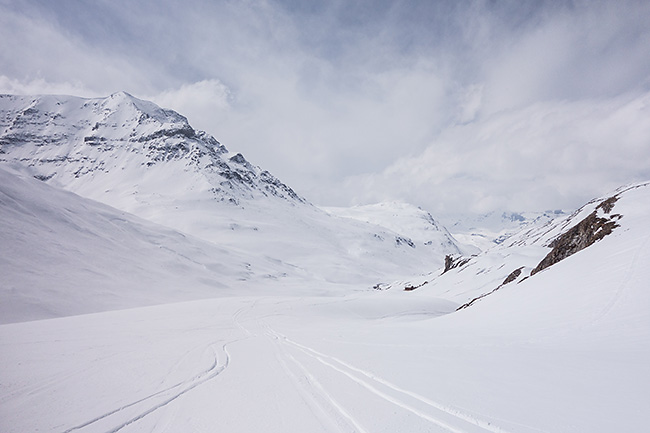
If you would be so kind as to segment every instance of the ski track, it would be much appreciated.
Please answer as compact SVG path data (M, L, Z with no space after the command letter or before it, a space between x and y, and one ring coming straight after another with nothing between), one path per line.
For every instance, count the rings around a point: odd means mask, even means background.
M352 430L359 433L369 433L323 386L314 375L309 372L307 368L284 349L280 343L281 339L263 322L259 316L248 320L254 320L257 326L262 329L262 335L271 338L276 352L276 357L285 372L293 382L298 391L302 396L307 405L312 406L312 414L321 421L325 428L325 421L340 432ZM259 336L242 324L242 316L246 313L252 311L259 300L255 300L252 304L238 309L233 315L233 322L247 337L255 337ZM288 365L287 360L296 366L301 373L297 373ZM301 385L299 375L307 381L308 386ZM326 404L331 407L332 411L327 411ZM346 424L348 428L344 430L342 424ZM319 403L319 397L325 404Z
M369 433L366 429L362 427L358 421L329 393L326 390L313 374L311 374L305 366L288 353L284 355L298 367L313 389L321 396L353 427L356 432L363 433ZM321 407L321 410L325 411Z
M232 319L234 325L243 333L248 337L252 336L252 333L245 327L241 323L241 318L245 312L252 310L252 306L245 306L240 308L233 314Z
M285 350L278 337L265 325L258 323L265 328L264 334L272 339L277 352L277 358L287 375L291 378L299 392L303 395L303 399L308 405L315 406L312 412L321 422L325 427L324 419L339 432L348 431L352 430L361 433L369 433L323 386L313 374L301 363L294 357ZM287 360L296 366L300 372L298 374L288 365ZM299 375L307 382L307 385L300 384ZM346 424L347 429L344 429L342 424ZM326 406L329 406L332 410L328 411ZM323 402L319 403L319 397Z
M390 389L419 401L428 406L485 430L495 433L510 433L509 431L484 420L431 400L414 392L402 388L370 372L358 368L335 357L324 354L309 347L293 341L265 325L268 333L278 340L296 348L307 355L347 377L379 397L436 425L448 431L455 433L465 433L465 431L433 416L415 408L398 398L382 391L363 378L367 378Z
M209 368L185 382L178 383L167 388L136 401L120 407L79 425L65 430L64 433L68 433L81 430L91 426L114 415L119 415L124 410L138 405L169 393L178 388L182 388L161 402L153 405L136 415L112 428L106 431L109 433L115 433L129 425L138 421L157 410L167 405L186 393L216 377L226 369L230 363L230 355L227 348L228 345L242 340L236 339L226 343L221 346L221 350L224 354L224 360L223 364L219 365L219 357L215 350L214 362Z
M336 422L328 413L322 404L319 403L315 393L308 390L308 387L301 384L299 376L289 367L285 359L288 359L289 355L283 352L282 356L278 353L277 358L281 366L287 375L294 383L294 385L303 398L304 401L309 405L315 407L311 412L320 420L322 425L325 426L325 421L329 424L338 427Z

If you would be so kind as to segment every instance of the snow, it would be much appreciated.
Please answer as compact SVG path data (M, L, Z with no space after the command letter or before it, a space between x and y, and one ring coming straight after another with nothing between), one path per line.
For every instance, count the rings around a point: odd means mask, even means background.
M456 303L439 298L427 285L414 292L396 291L317 294L319 283L293 293L233 296L4 325L0 326L0 402L2 432L44 431L266 431L348 431L371 432L411 431L454 432L580 432L643 431L650 394L650 315L649 270L644 264L650 260L649 204L647 187L628 190L614 206L622 224L609 237L518 284L508 285L469 308L455 312Z
M356 206L347 208L335 207L323 208L328 212L335 215L385 227L397 233L403 234L406 238L425 248L430 248L445 254L468 254L477 253L480 249L459 243L455 238L426 211L404 202L385 202L372 205Z
M550 210L543 212L494 212L478 215L451 215L446 218L446 227L452 232L454 237L461 243L474 246L481 250L486 250L506 240L513 235L527 228L539 226L559 218L566 217L566 213L561 210Z
M588 203L571 215L540 221L443 274L438 250L426 250L419 244L434 235L448 236L427 213L404 204L385 204L327 213L299 200L264 196L254 191L236 205L205 199L211 180L175 161L156 164L150 171L115 152L116 161L124 158L124 170L94 171L75 180L68 165L45 162L38 166L62 170L59 184L81 195L57 188L55 177L46 183L32 178L38 160L27 154L36 148L2 143L7 159L0 168L0 432L497 432L505 433L645 431L650 400L650 183L633 185ZM611 214L621 215L618 226L603 239L530 277L532 269L549 251L548 242L594 211L604 199L619 194ZM127 121L134 113L168 119L170 114L116 93L105 104ZM514 269L523 267L521 277L493 292ZM46 100L50 111L71 102L66 96ZM372 290L370 282L392 277L385 290ZM456 310L463 302L492 292L465 309ZM47 147L41 156L60 156L61 148ZM397 245L396 237L410 238L416 246ZM179 181L164 189L164 173ZM89 198L107 196L114 208ZM22 154L35 164L31 169L20 159ZM133 206L139 216L120 208ZM418 285L417 290L405 291L405 285Z
M2 276L0 311L0 323L54 317L209 297L237 292L237 288L250 280L261 279L272 287L274 279L285 279L284 284L291 285L292 279L284 276L292 268L282 263L258 260L233 248L225 248L161 226L65 191L55 189L39 181L0 169L0 272Z

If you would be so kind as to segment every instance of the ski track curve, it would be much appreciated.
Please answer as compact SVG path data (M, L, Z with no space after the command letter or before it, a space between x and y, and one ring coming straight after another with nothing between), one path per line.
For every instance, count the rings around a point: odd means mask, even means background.
M120 422L113 427L106 430L109 433L114 433L142 419L148 415L165 406L185 394L199 386L213 379L223 372L230 365L230 356L227 346L242 339L236 339L225 343L220 347L223 354L223 363L219 364L220 358L215 349L214 361L209 368L199 373L185 382L181 382L131 403L122 406L83 423L66 430L62 433L68 433L81 431L101 421L106 420L113 416L121 414L126 409L148 402L159 397L164 400L148 407L135 416L131 416L128 420Z
M468 414L457 409L441 404L421 395L398 386L372 373L359 368L337 358L323 353L294 341L272 329L267 325L267 331L280 341L294 347L323 364L345 376L379 397L444 429L453 433L465 433L465 431L416 408L396 397L388 394L374 386L372 382L382 385L394 391L407 396L457 419L468 423L487 431L495 433L510 433L509 431L490 422Z

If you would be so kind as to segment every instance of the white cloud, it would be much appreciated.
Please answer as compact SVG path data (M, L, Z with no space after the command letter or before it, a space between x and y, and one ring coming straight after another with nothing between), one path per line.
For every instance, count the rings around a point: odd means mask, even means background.
M149 66L146 62L92 43L75 34L71 29L63 28L47 16L38 14L36 10L28 7L26 13L18 13L0 4L0 38L3 42L0 46L0 75L6 77L5 84L18 88L32 89L51 92L70 91L79 96L106 95L122 90L136 93L150 90L158 77L157 69Z
M177 89L164 91L158 95L147 97L151 100L162 107L173 109L187 117L192 125L197 129L216 132L223 128L228 119L228 113L230 109L231 92L224 84L217 79L211 79L183 85Z
M523 109L500 113L479 122L447 129L423 152L413 157L401 158L381 173L348 178L342 191L351 191L347 198L360 201L386 200L395 197L402 197L441 215L467 211L479 213L496 210L543 210L561 207L571 209L594 197L623 184L650 178L650 167L647 163L650 143L650 92L640 96L627 96L591 101L538 103Z
M633 90L643 90L644 81L647 90L650 67L650 59L647 55L647 48L650 41L650 4L633 1L615 2L578 2L572 7L560 7L546 11L522 31L501 30L489 54L481 61L485 88L483 113L490 114L503 110L523 107L539 101L584 99L613 96Z
M647 92L650 88L650 3L641 1L507 2L478 1L473 3L388 1L330 2L316 5L280 0L253 2L170 1L58 3L25 0L12 7L0 5L0 90L15 93L70 93L86 96L105 95L122 89L185 114L195 128L206 130L231 149L269 170L316 203L342 205L388 199L408 199L439 213L463 210L523 209L578 206L584 198L648 173L641 162L649 160Z
M460 112L458 118L459 123L464 124L473 121L476 117L482 105L483 93L483 85L474 84L467 87L464 91L459 104L459 110Z
M80 81L72 82L49 82L42 78L38 78L24 81L10 78L4 75L0 75L0 93L32 95L39 94L53 94L74 95L90 97L95 96L101 96L86 88L84 84Z

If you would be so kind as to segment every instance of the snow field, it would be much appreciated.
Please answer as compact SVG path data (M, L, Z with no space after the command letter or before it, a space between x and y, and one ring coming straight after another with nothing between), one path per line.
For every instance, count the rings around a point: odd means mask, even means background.
M212 431L216 428L234 432L341 431L376 432L582 432L643 431L650 394L650 358L649 279L650 244L647 193L640 188L627 193L617 205L622 225L605 239L522 282L509 284L464 310L454 311L460 303L439 298L436 285L426 285L415 291L332 291L316 282L264 294L261 282L249 282L253 297L230 294L226 297L4 325L0 326L0 427L3 432L44 431L74 432ZM457 284L468 291L475 283L471 278Z
M521 432L636 431L643 422L648 395L649 326L644 304L629 302L645 290L648 272L629 261L649 259L648 241L622 233L608 241L622 252L612 260L605 250L586 250L511 289L498 291L469 309L450 313L455 303L434 300L426 293L370 292L344 296L315 297L305 296L231 297L0 326L0 343L11 350L2 352L2 431L48 430L61 431L209 431L216 427L231 431L342 431ZM606 273L620 280L625 292L593 290ZM591 272L593 261L601 263L602 273Z
M427 213L400 203L335 211L346 217L336 217L297 199L275 195L283 187L255 178L262 170L230 159L221 145L197 134L189 141L185 118L122 93L104 99L1 97L0 104L11 113L2 118L4 162L0 182L0 431L107 432L487 432L502 433L646 431L650 390L650 189L647 184L621 190L612 212L623 216L612 233L593 245L525 279L548 251L547 242L596 209L597 200L562 220L532 226L441 276L444 254L463 250ZM205 151L205 174L176 147L190 141ZM229 192L212 191L238 175L244 180ZM522 267L523 276L493 292L513 270ZM455 311L464 302L490 292L467 309ZM36 172L50 184L31 179ZM122 210L88 200L99 199ZM64 187L87 198L52 187ZM381 281L383 291L370 289ZM53 139L43 147L42 136Z

